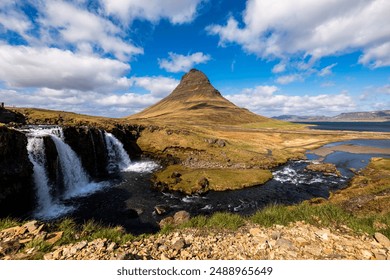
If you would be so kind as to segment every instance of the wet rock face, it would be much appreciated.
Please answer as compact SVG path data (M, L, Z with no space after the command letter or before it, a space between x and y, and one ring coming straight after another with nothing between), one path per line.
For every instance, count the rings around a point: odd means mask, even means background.
M142 152L141 148L138 146L137 141L140 135L140 130L141 128L137 126L116 126L111 132L118 140L122 142L124 148L128 154L131 160L139 158L141 156Z
M101 179L105 178L109 175L106 168L107 166L107 156L106 145L104 139L103 132L96 128L82 127L67 127L63 129L65 138L65 142L73 149L80 158L83 166L92 178Z
M29 160L26 147L27 143L27 138L23 133L4 127L0 127L0 216L17 216L32 210L34 203L34 191L32 173L33 175L33 167Z
M55 197L59 197L64 191L64 186L62 178L59 157L55 144L51 137L47 136L49 137L44 137L45 152L46 162L46 170L49 180L52 184L53 188L51 191Z

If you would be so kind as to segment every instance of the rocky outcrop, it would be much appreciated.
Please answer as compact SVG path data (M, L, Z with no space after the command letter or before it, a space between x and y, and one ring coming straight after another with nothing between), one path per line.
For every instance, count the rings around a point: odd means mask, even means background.
M137 141L140 135L140 133L144 128L141 126L133 125L117 125L116 127L111 130L111 132L116 138L122 142L124 148L129 155L129 156L132 160L138 158L142 155L142 151L140 147L138 146Z
M80 127L66 127L63 129L65 141L76 153L80 158L83 166L88 173L92 178L101 179L108 177L107 166L107 155L106 146L102 130L92 127L82 126Z
M4 123L7 124L12 123L25 124L26 122L25 116L19 113L15 112L14 112L10 110L0 107L0 123Z
M66 127L63 129L66 143L75 151L80 158L83 166L91 177L95 179L103 179L108 177L109 175L107 171L107 150L103 131L94 127L81 126L79 127ZM124 148L131 159L139 158L142 153L142 151L136 142L139 136L139 127L127 126L117 126L110 131L118 140L122 142Z
M33 166L29 160L26 147L27 145L27 139L24 134L15 130L4 127L0 127L0 216L16 215L20 215L31 210L34 204L34 191L32 175L33 173Z
M334 175L341 176L341 174L335 165L331 163L312 163L308 165L307 164L306 170L312 171L315 172L320 172L326 175Z

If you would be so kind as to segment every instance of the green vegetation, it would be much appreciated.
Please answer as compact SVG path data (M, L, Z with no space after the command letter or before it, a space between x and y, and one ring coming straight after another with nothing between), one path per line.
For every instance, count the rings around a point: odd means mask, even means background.
M4 218L0 219L0 230L1 232L4 228L5 229L17 226L21 224L21 222L17 219L12 218L8 217L6 218Z
M186 227L205 228L220 228L220 229L224 228L232 230L236 230L237 229L245 224L245 219L241 216L236 214L228 213L223 213L219 212L214 214L210 217L206 217L201 215L193 218L189 221L185 223L180 226L186 228Z
M167 185L170 189L181 191L185 193L203 192L209 190L219 191L239 189L253 186L263 184L267 181L272 178L272 174L269 170L251 169L238 169L204 168L193 169L178 165L172 165L155 174L155 181L162 182Z
M330 200L329 198L330 203L338 205L344 209L359 216L366 216L374 213L387 214L390 212L390 158L373 158L367 167L353 178L348 188L338 191L331 195Z
M250 221L256 224L268 227L276 224L287 225L294 222L301 221L318 226L329 226L338 227L345 225L352 229L356 233L360 233L365 232L371 234L379 231L390 237L390 228L382 229L377 228L377 224L390 224L390 213L384 215L378 214L374 214L364 217L358 217L346 211L339 206L326 203L315 205L310 204L310 202L304 202L298 205L290 206L272 205L258 212L249 218Z

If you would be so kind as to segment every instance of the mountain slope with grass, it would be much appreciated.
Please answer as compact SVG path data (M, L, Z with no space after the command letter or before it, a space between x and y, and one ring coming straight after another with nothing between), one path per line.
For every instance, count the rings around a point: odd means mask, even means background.
M268 121L270 119L254 114L246 109L240 108L223 97L220 92L213 87L205 74L198 70L192 69L182 77L180 84L176 87L172 93L157 103L139 113L128 117L129 120L147 120L160 121L166 123L174 123L178 121L181 123L205 123L238 124L262 122Z

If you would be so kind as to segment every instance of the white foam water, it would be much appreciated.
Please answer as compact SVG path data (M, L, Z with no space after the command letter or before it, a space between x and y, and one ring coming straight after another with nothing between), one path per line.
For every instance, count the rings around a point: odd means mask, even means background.
M126 172L131 172L146 173L151 172L156 169L160 166L156 163L152 161L139 161L141 162L137 162L131 163L126 169L122 170Z
M59 131L50 129L50 130L31 131L31 134L27 134L28 139L27 148L29 158L33 165L33 174L34 182L37 193L37 208L34 213L34 216L41 219L52 219L64 215L74 209L64 205L59 202L58 199L53 198L50 192L50 187L45 165L46 165L45 149L43 137Z
M118 167L121 172L131 172L146 173L151 172L159 167L159 165L152 161L148 161L132 162L129 156L125 150L122 143L112 134L104 131L104 138L106 143L108 156L108 164L107 169L109 173L113 173Z
M64 187L64 193L62 199L69 199L69 198L86 196L99 190L107 186L107 183L99 183L91 182L83 167L79 158L69 145L64 142L64 135L61 127L35 127L25 130L28 138L27 150L29 154L29 158L34 167L34 181L37 192L38 205L35 216L42 219L52 219L63 215L73 210L73 207L66 206L60 202L59 197L53 197L50 191L49 179L46 173L46 161L45 154L44 137L50 137L53 141L57 150Z
M107 132L104 132L104 137L106 144L107 148L108 160L107 172L111 173L115 172L118 167L120 171L125 171L131 165L131 161L121 142L112 134Z

